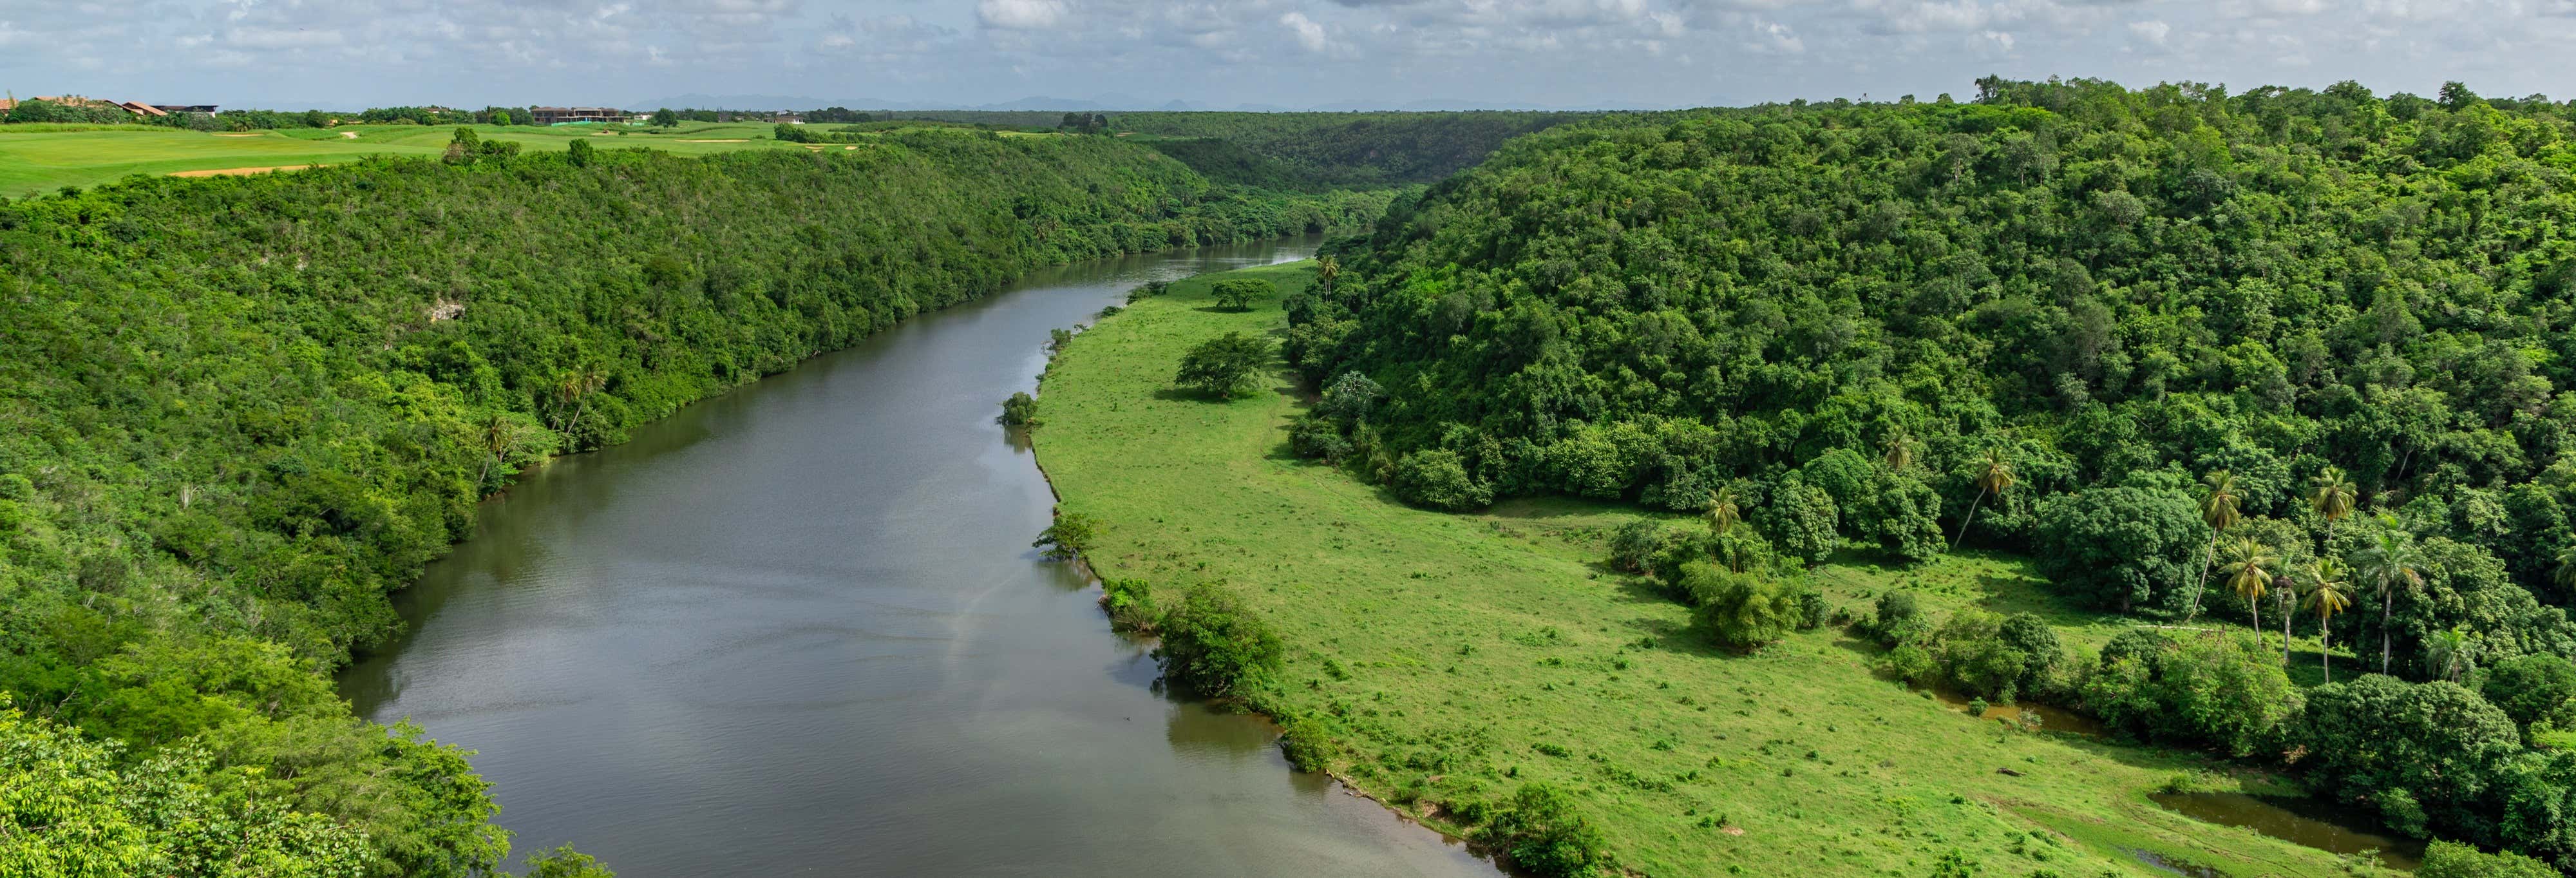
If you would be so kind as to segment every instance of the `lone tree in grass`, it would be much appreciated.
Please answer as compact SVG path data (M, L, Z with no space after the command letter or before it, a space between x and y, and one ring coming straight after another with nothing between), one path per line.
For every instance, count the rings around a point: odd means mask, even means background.
M1229 332L1192 348L1184 355L1175 378L1176 383L1223 398L1247 396L1256 391L1252 377L1268 358L1269 346L1266 339L1238 332Z
M1267 297L1277 293L1275 284L1267 280L1244 278L1237 278L1219 281L1214 285L1213 296L1221 306L1241 310L1249 310L1254 299Z

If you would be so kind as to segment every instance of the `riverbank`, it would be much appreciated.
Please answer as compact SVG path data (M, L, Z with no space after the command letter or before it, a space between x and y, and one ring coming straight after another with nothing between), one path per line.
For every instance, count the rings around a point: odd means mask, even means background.
M1449 834L1470 834L1461 807L1500 799L1532 780L1573 791L1624 870L1647 875L1923 875L1952 850L1987 874L2160 875L2146 860L2207 865L2231 874L2347 875L2332 855L2240 830L2201 823L2159 808L2146 796L2175 775L2211 765L2187 754L2119 745L2079 734L2013 731L1872 675L1873 648L1832 628L1799 634L1754 656L1722 655L1684 632L1686 609L1603 568L1606 534L1638 510L1563 500L1514 501L1471 516L1414 510L1341 471L1300 461L1288 451L1286 428L1303 403L1284 370L1272 370L1267 392L1225 403L1171 390L1171 376L1183 350L1227 330L1280 336L1285 324L1277 297L1242 312L1214 307L1210 277L1194 278L1099 322L1056 357L1042 385L1037 444L1066 511L1101 523L1088 559L1104 578L1145 578L1166 601L1197 581L1220 581L1272 624L1289 645L1282 687L1269 702L1335 729L1330 769L1360 791ZM2030 575L2013 559L1961 557L1898 573L1834 567L1826 590L1849 607L1900 576L1926 582L1926 606L2035 600ZM1312 282L1310 265L1243 270L1292 292ZM2083 616L2052 617L2070 639L2098 640Z

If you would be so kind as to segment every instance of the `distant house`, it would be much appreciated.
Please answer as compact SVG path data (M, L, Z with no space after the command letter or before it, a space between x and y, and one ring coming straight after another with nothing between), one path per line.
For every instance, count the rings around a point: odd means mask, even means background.
M171 114L156 106L133 101L117 102L118 106L139 116L148 117L165 117Z
M204 116L213 116L217 110L217 105L154 105L152 106L166 114L182 114Z
M71 107L94 109L119 109L144 117L161 117L169 114L155 106L130 101L118 102L100 100L74 95L36 96L28 100L46 102ZM0 98L0 113L6 113L15 109L21 102L16 100Z
M774 121L785 124L802 125L805 121L802 115L793 111L783 111L775 114Z
M634 119L633 115L619 109L596 107L540 107L530 107L531 121L541 125L576 124L610 124L625 123Z

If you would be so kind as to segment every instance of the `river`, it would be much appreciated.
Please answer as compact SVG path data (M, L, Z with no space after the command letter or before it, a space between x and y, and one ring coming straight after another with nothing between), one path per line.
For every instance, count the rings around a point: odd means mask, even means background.
M608 450L557 460L485 506L477 533L397 599L410 633L342 673L341 692L372 720L415 719L435 738L474 749L520 855L571 841L631 878L732 875L1077 876L1497 875L1460 846L1284 763L1266 722L1164 697L1146 651L1111 634L1088 585L1068 566L1041 561L1028 543L1049 521L1051 495L1028 450L993 421L1003 397L1034 388L1049 330L1087 321L1140 282L1306 257L1316 242L1301 239L1104 261L1038 272L1004 293L911 320L849 349L685 409Z

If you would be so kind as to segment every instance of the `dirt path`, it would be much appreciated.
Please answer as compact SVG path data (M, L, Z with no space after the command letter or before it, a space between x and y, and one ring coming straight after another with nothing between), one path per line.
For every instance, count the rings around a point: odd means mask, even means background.
M194 170L174 172L169 176L184 177L241 176L277 171L309 169L320 165L283 165L276 166Z

